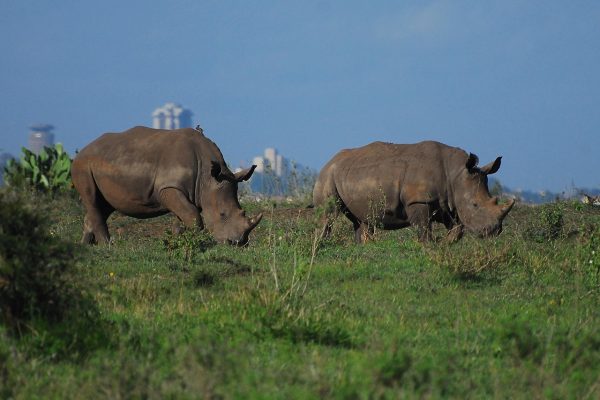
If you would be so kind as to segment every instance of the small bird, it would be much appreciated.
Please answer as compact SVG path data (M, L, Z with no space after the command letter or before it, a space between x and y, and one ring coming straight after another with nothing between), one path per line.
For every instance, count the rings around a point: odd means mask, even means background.
M195 129L196 130L202 134L203 134L203 130L200 126L199 124L198 124Z

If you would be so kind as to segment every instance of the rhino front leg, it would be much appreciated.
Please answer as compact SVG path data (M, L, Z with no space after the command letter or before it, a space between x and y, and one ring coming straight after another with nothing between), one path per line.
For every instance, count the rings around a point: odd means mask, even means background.
M171 232L176 235L181 234L184 230L185 228L181 220L177 217L175 217L172 224L171 228Z
M407 213L409 221L411 225L416 227L419 241L423 242L432 241L433 239L432 228L432 224L429 205L425 203L413 203L407 207Z
M166 188L161 191L159 196L161 204L167 209L175 214L180 221L187 227L197 227L202 230L204 227L203 221L200 215L198 208L188 200L184 193L177 189L173 188ZM173 230L180 230L181 226L174 225Z
M463 225L459 224L449 228L449 229L447 233L446 240L447 242L452 243L456 242L462 238L464 232Z

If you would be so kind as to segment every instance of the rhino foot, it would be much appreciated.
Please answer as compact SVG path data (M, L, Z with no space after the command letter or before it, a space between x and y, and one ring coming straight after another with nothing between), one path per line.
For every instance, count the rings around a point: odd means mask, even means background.
M454 243L461 239L463 235L464 231L463 226L461 225L456 225L449 230L446 236L445 241L449 243Z

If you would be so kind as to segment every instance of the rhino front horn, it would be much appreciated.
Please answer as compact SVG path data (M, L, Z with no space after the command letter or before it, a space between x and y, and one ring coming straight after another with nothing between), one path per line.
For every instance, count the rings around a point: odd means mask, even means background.
M501 208L501 219L504 219L506 216L511 210L515 203L515 199L512 199L509 203Z
M263 216L263 214L261 213L256 216L250 219L249 224L250 222L250 226L249 231L253 230L259 223L261 220Z

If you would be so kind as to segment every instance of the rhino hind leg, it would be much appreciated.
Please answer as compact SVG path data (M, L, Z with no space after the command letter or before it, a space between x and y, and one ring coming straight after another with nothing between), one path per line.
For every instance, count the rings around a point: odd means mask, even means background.
M362 222L353 223L354 224L355 236L355 241L358 245L366 242L372 240L374 233L374 229L373 225Z
M333 223L337 217L338 214L338 210L335 210L331 212L324 211L322 216L318 224L322 227L317 233L321 240L327 239L331 236L332 226L333 228Z
M338 216L340 211L340 199L336 196L330 196L320 199L313 203L319 208L318 213L322 213L317 224L322 227L317 229L316 234L321 240L328 239L331 234L333 223Z
M108 227L106 222L112 211L108 209L99 209L94 207L89 209L86 213L84 220L84 229L81 241L81 243L88 244L108 243L110 240L110 236L108 231Z
M180 221L187 227L198 227L199 229L203 229L204 225L198 209L195 205L190 202L183 192L175 188L166 188L160 191L160 201L163 206L175 214ZM181 231L176 223L173 228L174 231Z
M108 228L106 221L115 209L105 200L93 181L83 183L86 185L82 185L85 190L80 190L81 199L86 209L86 213L84 219L83 233L81 243L86 244L91 244L108 243L110 239Z
M410 224L416 228L419 241L424 242L431 241L433 240L432 227L432 217L429 204L424 203L414 203L409 205L406 210Z

